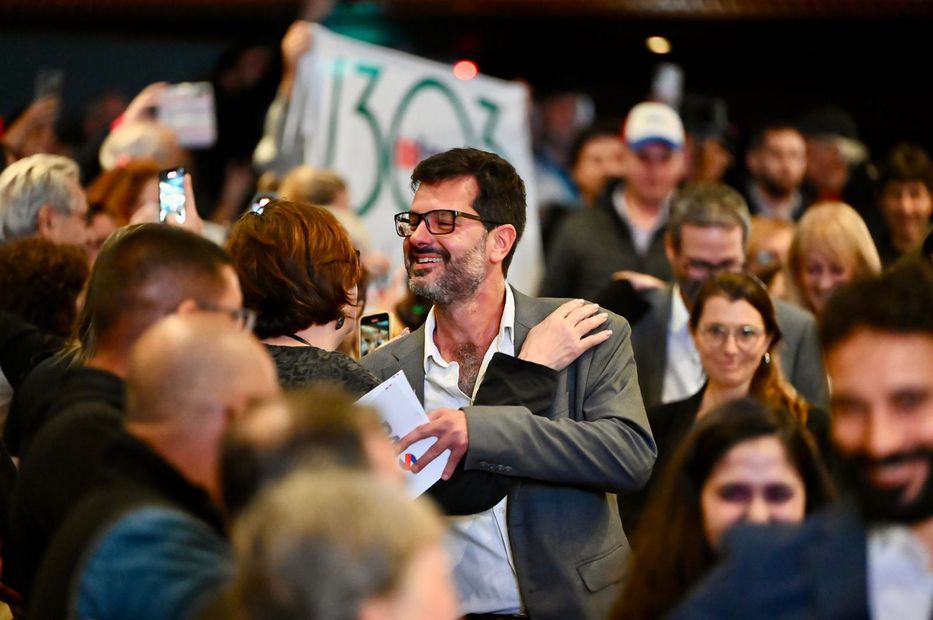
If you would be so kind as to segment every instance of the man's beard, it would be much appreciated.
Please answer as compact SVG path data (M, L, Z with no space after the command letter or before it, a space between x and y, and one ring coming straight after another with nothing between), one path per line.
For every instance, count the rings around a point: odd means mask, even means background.
M425 249L418 253L414 248L410 249L406 261L410 290L415 294L423 297L440 306L447 306L459 301L470 298L476 291L485 278L485 261L486 235L469 252L458 259L453 260L448 251L438 248L430 248L431 253L441 255L444 272L433 282L428 282L426 277L415 275L420 266L416 263L419 253L425 253ZM434 270L440 266L435 264Z
M783 198L788 196L796 190L797 186L786 182L769 177L766 175L762 175L756 180L767 195L774 198Z
M854 455L838 454L838 472L841 480L856 501L867 523L881 523L910 524L924 521L933 516L933 450L920 449L910 452L900 453L881 459L873 459L860 454ZM872 483L868 471L871 465L894 464L919 459L927 461L927 475L920 490L912 500L904 500L905 487L881 488Z

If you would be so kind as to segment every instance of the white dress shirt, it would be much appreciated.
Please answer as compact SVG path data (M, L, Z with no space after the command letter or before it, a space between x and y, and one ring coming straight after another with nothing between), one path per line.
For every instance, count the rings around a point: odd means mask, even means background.
M491 509L475 515L450 518L446 546L453 565L453 574L459 597L461 614L482 613L517 614L521 612L521 599L510 546L506 519L507 497ZM424 405L427 412L440 408L461 408L471 405L492 356L497 352L515 356L514 339L515 303L511 288L505 287L505 305L497 335L485 353L472 394L467 396L459 389L459 363L444 360L434 340L436 322L434 308L429 312L425 324L424 368L425 372Z
M667 356L662 391L661 402L666 403L682 400L697 393L707 380L689 328L689 313L684 303L678 286L674 285L672 293L671 316L668 322L667 343Z
M868 593L871 616L874 620L929 620L933 611L933 573L930 568L930 556L924 544L905 526L876 527L870 531L868 541Z

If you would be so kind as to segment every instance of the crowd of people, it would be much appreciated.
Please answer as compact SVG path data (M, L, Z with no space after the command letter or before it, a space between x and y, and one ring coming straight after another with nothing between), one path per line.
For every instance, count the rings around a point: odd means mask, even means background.
M397 282L350 203L346 182L334 171L313 169L285 148L283 123L298 60L312 45L309 24L298 22L282 39L283 74L249 173L234 168L209 208L195 191L197 173L183 175L186 216L164 212L159 171L191 164L191 155L154 115L164 83L145 89L81 151L63 155L53 132L58 102L46 97L31 103L2 136L0 168L0 601L7 618L187 618L417 620L720 618L931 618L933 594L933 163L921 147L904 143L874 164L850 117L836 108L768 122L750 132L740 177L718 135L685 127L676 109L656 100L635 105L621 124L594 123L558 148L540 149L537 176L525 179L501 156L464 145L423 158L413 170L411 207L393 218L405 268ZM402 370L429 419L404 437L390 438L378 412L356 400ZM528 216L541 217L546 266L539 291L519 291L506 278ZM392 315L392 341L361 357L359 317L375 309ZM409 497L404 469L416 475L443 457L442 477L421 498ZM434 441L420 457L400 463L398 456L423 439ZM526 184L538 187L539 211L526 208Z

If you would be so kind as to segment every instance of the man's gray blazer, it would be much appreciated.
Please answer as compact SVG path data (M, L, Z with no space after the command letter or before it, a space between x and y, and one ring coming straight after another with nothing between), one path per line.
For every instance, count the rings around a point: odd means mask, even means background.
M783 335L779 351L785 377L808 402L819 408L826 409L828 405L828 386L817 337L815 319L811 314L791 304L774 299L777 321ZM667 361L667 335L672 303L673 288L669 286L648 292L646 297L652 307L633 327L632 344L637 364L642 396L647 408L660 404Z
M572 365L560 373L552 407L540 417L522 406L473 406L464 408L468 422L469 448L463 460L466 470L483 470L517 478L509 494L507 521L521 595L528 614L535 620L604 619L620 591L630 549L622 529L617 507L607 494L640 489L649 477L657 453L639 392L636 369L630 345L630 328L624 319L611 313L607 324L613 333L609 340L581 355ZM362 365L384 380L402 368L419 399L424 401L424 327L363 357ZM515 291L515 350L519 351L530 329L544 319L565 300L531 298Z

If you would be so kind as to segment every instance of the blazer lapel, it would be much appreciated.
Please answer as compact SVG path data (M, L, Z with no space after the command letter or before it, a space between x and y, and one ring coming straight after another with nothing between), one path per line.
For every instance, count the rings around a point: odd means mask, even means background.
M648 297L652 310L633 329L633 347L636 347L636 360L638 364L639 380L644 387L643 392L647 405L661 402L667 357L667 334L671 311L673 288L667 287L661 290L651 292Z
M401 341L392 353L398 363L397 368L401 368L405 373L406 377L421 403L424 403L424 357L426 330L424 324ZM392 375L385 376L388 370L384 368L382 380L388 379Z
M515 303L515 331L513 337L516 355L520 350L531 328L535 326L541 320L533 310L533 299L511 286Z

